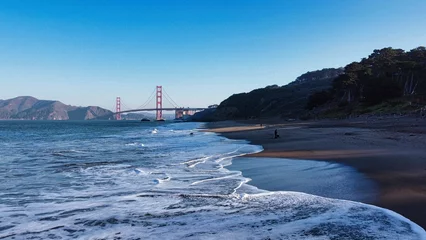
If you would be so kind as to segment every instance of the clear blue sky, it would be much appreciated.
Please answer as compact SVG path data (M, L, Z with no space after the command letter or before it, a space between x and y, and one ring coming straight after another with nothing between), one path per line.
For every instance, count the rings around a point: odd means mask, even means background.
M183 106L201 107L220 102L233 93L243 92L273 84L283 85L292 81L298 76L307 71L330 67L339 67L368 55L372 50L390 46L407 50L426 44L426 0L279 0L275 1L229 0L175 0L129 1L121 0L82 0L78 1L58 0L0 0L0 100L22 95L30 95L42 99L53 99L75 105L97 105L111 109L117 96L121 96L126 106L136 107L145 101L157 85L162 85L177 103Z

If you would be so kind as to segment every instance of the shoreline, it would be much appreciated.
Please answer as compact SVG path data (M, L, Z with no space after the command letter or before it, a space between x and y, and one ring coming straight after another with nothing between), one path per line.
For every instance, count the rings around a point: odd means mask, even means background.
M378 185L377 201L367 203L395 211L426 229L426 121L413 118L385 118L380 119L331 120L304 122L286 122L278 119L262 120L262 122L252 120L235 122L231 121L210 123L206 124L207 131L215 132L230 139L246 140L253 144L261 146L265 149L261 152L244 156L258 158L282 158L294 160L310 160L344 164L363 174ZM281 136L278 140L273 138L273 133L276 128Z
M322 197L334 199L346 200L371 204L375 202L377 197L377 186L373 181L351 167L342 164L323 161L303 160L295 161L290 159L272 158L257 158L241 156L232 159L232 164L226 166L225 168L231 171L237 171L242 173L243 177L251 179L246 183L262 190L271 191L300 192Z

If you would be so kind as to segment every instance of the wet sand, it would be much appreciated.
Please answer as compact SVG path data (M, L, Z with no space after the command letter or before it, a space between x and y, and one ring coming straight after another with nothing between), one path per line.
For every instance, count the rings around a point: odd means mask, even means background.
M227 169L242 172L243 176L251 179L249 184L264 190L273 191L289 191L302 192L324 197L362 202L371 204L375 202L377 197L377 185L371 180L351 167L342 164L322 161L302 160L295 161L290 159L276 158L265 158L239 157L232 160L232 165L226 166Z
M375 182L378 187L378 197L372 204L393 210L415 222L426 230L426 119L404 118L388 118L302 122L284 122L280 120L247 121L239 122L224 122L210 123L206 126L212 131L218 132L224 136L233 139L245 139L254 144L263 146L264 151L256 154L248 155L252 157L259 157L260 162L264 157L310 160L317 160L341 163L352 167ZM281 137L277 139L273 138L275 128Z

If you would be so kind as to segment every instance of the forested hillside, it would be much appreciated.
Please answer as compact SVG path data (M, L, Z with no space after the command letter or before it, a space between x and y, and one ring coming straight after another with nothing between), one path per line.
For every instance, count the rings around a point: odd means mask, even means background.
M329 89L318 91L310 96L307 107L310 110L320 109L322 113L333 112L339 112L343 114L360 114L369 112L386 111L391 112L400 111L401 113L415 111L424 106L425 102L426 88L426 47L419 47L409 51L405 51L401 49L386 48L378 50L374 50L372 54L358 62L353 62L344 67L344 73L334 79Z
M309 95L316 91L329 88L333 79L343 73L343 69L336 69L331 68L305 73L299 77L293 82L284 86L273 85L263 88L254 90L248 93L244 93L234 94L220 104L212 117L211 114L208 120L245 119L256 118L281 117L296 117L302 114L305 110Z
M354 115L387 113L392 114L398 113L403 114L409 113L424 114L426 110L426 47L420 47L407 51L401 49L385 48L378 50L374 50L372 54L358 62L353 62L342 68L329 68L305 73L289 84L284 86L272 85L246 93L234 94L222 102L216 110L196 115L198 121L209 121L279 117L286 118L298 118L302 119L324 117L346 117Z

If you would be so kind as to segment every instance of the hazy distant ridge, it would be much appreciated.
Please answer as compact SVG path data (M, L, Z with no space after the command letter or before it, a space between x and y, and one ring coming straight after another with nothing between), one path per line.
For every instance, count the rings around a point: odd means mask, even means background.
M9 119L32 120L78 120L101 119L106 119L112 116L112 112L97 106L79 107L67 105L59 101L47 100L42 100L29 96L20 96L15 98L4 100L0 100L0 119L5 120Z

